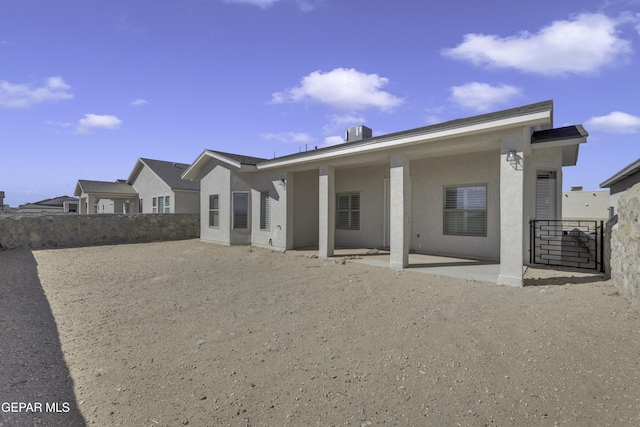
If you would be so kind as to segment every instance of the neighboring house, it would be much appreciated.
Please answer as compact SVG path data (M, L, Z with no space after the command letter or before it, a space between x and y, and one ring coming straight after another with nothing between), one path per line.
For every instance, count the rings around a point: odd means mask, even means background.
M600 184L600 188L609 188L610 192L610 200L609 204L611 211L611 216L617 215L617 206L619 198L629 189L634 185L640 181L640 159L638 159L621 170L605 181Z
M118 180L114 182L83 180L78 180L74 194L80 198L80 205L79 214L113 213L120 214L138 212L138 196L135 190L123 180Z
M18 207L20 213L78 213L78 199L73 197L65 196L47 199L32 203L23 204Z
M181 179L181 175L191 165L180 163L140 158L136 163L126 183L131 185L137 193L139 201L138 212L143 213L198 213L200 209L200 196L199 191L200 183Z
M501 261L498 283L522 286L523 265L529 258L529 219L561 219L562 166L576 165L579 144L586 142L587 134L581 125L553 129L553 102L547 101L521 107L377 137L365 137L369 132L348 132L363 137L337 145L267 160L205 149L181 177L201 183L201 240L228 244L250 244L283 250L317 244L320 257L332 256L336 245L390 249L390 266L397 268L407 267L409 251Z
M128 179L114 182L79 180L74 194L81 198L80 214L95 213L198 213L200 209L199 183L181 179L181 175L189 165L180 163L141 158L136 163Z
M600 190L586 191L581 187L572 187L570 192L563 192L562 199L562 209L563 219L568 220L581 220L604 221L606 222L609 218L610 195L608 190Z

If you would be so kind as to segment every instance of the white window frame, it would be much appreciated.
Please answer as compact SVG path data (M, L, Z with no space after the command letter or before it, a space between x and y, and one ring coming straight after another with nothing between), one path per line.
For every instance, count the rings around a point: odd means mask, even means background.
M266 231L270 230L270 195L268 191L260 193L260 230L264 230Z
M336 229L345 230L360 230L361 214L361 208L360 192L350 192L346 193L336 193ZM347 198L347 206L341 208L341 198Z
M250 192L232 192L232 228L235 230L244 230L249 229L250 213L249 209L250 203ZM246 199L246 213L238 213L236 207L236 196L241 196L244 195ZM246 217L244 223L238 224L238 216L245 215Z
M158 212L157 207L157 198L155 197L153 197L152 202L152 213L154 213L154 214Z
M219 228L219 220L220 222L219 213L220 212L219 205L220 199L219 194L210 194L209 197L209 228ZM213 207L213 202L215 199L215 207ZM212 220L215 219L215 221Z
M170 200L170 196L164 196L164 213L170 213L171 209Z
M443 188L443 235L450 235L467 236L478 237L487 237L488 197L488 184L471 184L469 185L447 186ZM484 188L484 201L477 206L473 206L474 201L471 192L475 189ZM461 216L460 221L460 230L455 230L448 229L448 217L454 215ZM478 218L481 213L483 216L482 220L483 222L480 231L474 231L471 222L474 217ZM447 192L455 189L456 206L447 205ZM449 201L453 201L450 194ZM463 192L459 193L460 189Z

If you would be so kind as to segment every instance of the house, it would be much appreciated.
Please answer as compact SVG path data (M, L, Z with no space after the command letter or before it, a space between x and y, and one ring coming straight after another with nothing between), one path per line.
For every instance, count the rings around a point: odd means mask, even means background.
M133 187L139 196L138 212L143 213L199 213L200 207L199 182L194 182L181 179L181 175L191 165L180 163L141 158L136 163L126 183Z
M606 222L609 218L610 195L609 190L583 190L583 187L572 187L570 191L562 193L562 209L563 219L568 220L575 220L579 221L583 220L598 221L602 221Z
M613 216L617 214L617 206L619 198L629 189L637 183L640 182L640 158L627 166L600 184L600 188L608 188L610 192L610 199L609 204L611 212L610 216Z
M546 101L520 107L371 138L368 131L349 132L350 140L342 144L271 159L247 157L207 149L200 154L181 177L201 183L201 240L225 244L265 246L283 250L317 244L320 257L332 257L336 245L369 248L390 248L390 267L407 268L409 252L495 260L500 262L499 284L522 286L523 266L529 259L529 219L561 219L562 166L576 165L579 145L585 142L588 135L581 125L553 129L553 102Z
M78 199L73 197L65 196L47 199L32 203L23 204L18 207L20 213L76 213L78 210Z
M182 180L180 175L191 165L180 163L141 158L136 163L128 179L114 182L79 180L74 194L80 197L80 214L95 213L198 213L200 209L199 183Z
M74 193L80 200L80 205L79 214L90 214L105 213L120 214L138 212L138 196L135 190L123 180L118 180L114 182L83 180L79 180L76 186Z

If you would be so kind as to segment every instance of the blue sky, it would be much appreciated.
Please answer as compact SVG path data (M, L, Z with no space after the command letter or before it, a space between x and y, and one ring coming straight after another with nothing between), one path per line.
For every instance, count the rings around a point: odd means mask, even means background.
M0 0L0 188L11 206L73 193L77 179L112 181L127 178L139 157L190 163L206 148L268 158L294 153L307 146L323 146L341 141L347 127L365 123L378 135L546 100L554 99L555 127L582 123L590 134L589 142L581 147L577 166L564 168L564 189L579 185L591 189L640 156L640 0L616 1L585 0L521 2L493 0L482 2L403 0L41 0Z

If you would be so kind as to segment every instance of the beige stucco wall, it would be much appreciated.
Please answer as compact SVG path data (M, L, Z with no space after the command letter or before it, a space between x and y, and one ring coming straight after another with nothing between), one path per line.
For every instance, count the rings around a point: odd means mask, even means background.
M143 166L135 180L132 184L132 187L138 192L139 198L143 200L143 213L153 213L153 197L159 197L170 196L170 213L175 213L175 198L173 192L169 186L165 183L154 173L147 167ZM165 212L157 212L161 214Z
M336 194L343 193L360 193L360 230L347 230L335 229L335 244L339 245L372 248L382 247L383 243L384 217L384 180L389 177L389 164L349 169L337 169L335 176L335 188Z
M500 253L500 169L499 165L500 155L499 150L477 153L451 157L443 157L414 161L411 165L412 197L412 213L411 248L419 252L497 259ZM444 235L443 228L444 188L448 186L465 186L468 185L487 185L487 237L471 236L460 236Z
M201 240L221 243L226 244L230 244L231 212L230 208L231 195L230 188L231 174L230 170L212 161L204 168L200 185L200 196L201 228L200 236ZM213 194L219 194L219 227L209 227L209 196Z
M609 217L609 207L610 201L609 190L597 190L592 191L577 191L563 192L562 197L562 213L563 219L601 220L606 221Z
M293 214L291 219L293 222L293 248L316 244L318 243L319 230L318 226L319 216L319 171L316 169L308 171L294 173L293 203Z
M251 174L251 200L252 204L251 213L251 239L250 243L257 246L268 247L280 250L286 250L286 231L287 209L286 173L282 171ZM264 230L260 228L260 204L262 192L269 192L269 227Z

